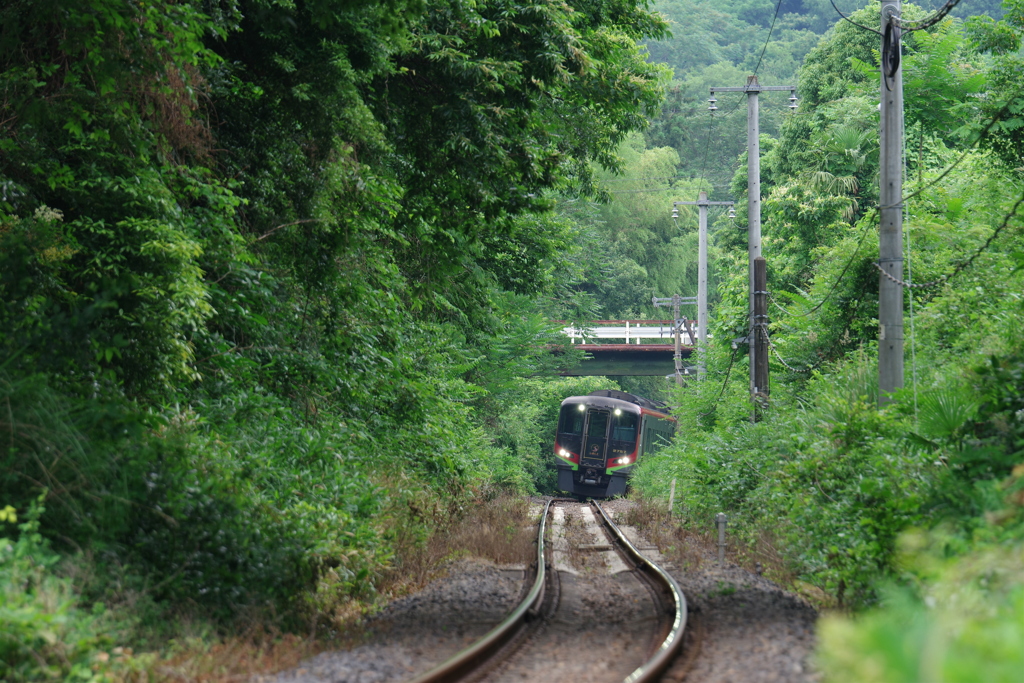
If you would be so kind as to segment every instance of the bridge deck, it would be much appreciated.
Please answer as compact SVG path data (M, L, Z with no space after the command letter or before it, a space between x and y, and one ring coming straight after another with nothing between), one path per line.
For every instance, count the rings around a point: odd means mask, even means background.
M601 376L608 375L663 376L675 374L673 320L595 320L588 321L583 329L570 325L563 328L563 333L570 338L575 347L587 351L587 358L577 367L562 373L571 376ZM681 355L686 360L694 351L694 341L699 337L696 321L688 321L693 334L692 339L684 323L681 339L683 344ZM596 340L621 340L622 343L591 343Z
M652 376L664 376L674 374L674 344L576 344L576 348L586 351L589 357L578 366L563 373L568 376L603 376L607 375ZM680 351L684 360L693 354L695 348L685 344Z

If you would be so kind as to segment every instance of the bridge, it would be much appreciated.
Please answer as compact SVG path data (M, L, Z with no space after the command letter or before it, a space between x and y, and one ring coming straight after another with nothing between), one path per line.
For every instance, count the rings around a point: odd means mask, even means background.
M575 346L587 353L586 359L579 365L564 372L565 376L603 376L607 375L656 376L666 376L675 374L673 320L592 320L583 328L567 326L562 330ZM698 334L696 322L683 320L682 348L681 354L685 362L695 351Z

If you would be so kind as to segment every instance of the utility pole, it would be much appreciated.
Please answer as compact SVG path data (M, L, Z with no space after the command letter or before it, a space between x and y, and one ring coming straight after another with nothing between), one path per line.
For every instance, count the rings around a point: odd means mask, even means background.
M903 290L896 280L903 279L902 236L902 135L903 91L900 52L900 29L898 25L901 9L900 0L883 0L881 4L881 24L882 38L880 104L880 162L879 297L879 356L878 360L879 406L888 403L892 392L902 387L904 374L903 327Z
M761 402L766 402L770 392L768 358L768 332L766 259L759 255L754 261L754 325L752 338L750 342L752 346L756 346L756 366L754 370L754 386L755 398Z
M677 294L667 298L652 297L652 304L656 307L661 307L671 305L673 310L674 356L675 377L677 386L681 387L683 382L683 374L681 348L681 331L685 321L680 318L680 309L683 304L691 304L696 303L695 297L683 297Z
M746 87L710 87L709 109L713 112L717 110L714 94L718 92L746 92L748 97L747 108L748 198L748 276L749 328L748 339L749 353L750 391L752 398L757 392L755 369L757 362L757 351L753 336L756 323L754 311L754 260L761 255L761 212L759 129L759 93L763 91L790 91L789 106L791 110L796 108L795 86L760 86L756 74L748 77Z
M701 191L697 202L673 202L673 218L678 219L678 205L697 205L699 212L698 280L697 304L698 312L697 316L698 354L698 377L703 378L706 372L708 314L707 267L708 263L707 244L707 220L708 206L734 206L734 202L712 202L708 201L706 192ZM735 210L730 207L730 216L735 217Z

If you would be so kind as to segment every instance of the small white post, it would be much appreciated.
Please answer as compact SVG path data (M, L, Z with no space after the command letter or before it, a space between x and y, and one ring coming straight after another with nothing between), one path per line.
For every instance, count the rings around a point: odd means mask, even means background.
M674 477L671 482L668 508L670 516L672 514L674 506L674 501L676 484L676 480Z
M630 343L629 328L629 322L627 319L625 322L625 343L628 344Z
M718 558L719 564L724 566L725 560L725 550L726 546L725 535L725 531L727 523L727 516L723 513L718 513L716 516L716 522L718 530Z

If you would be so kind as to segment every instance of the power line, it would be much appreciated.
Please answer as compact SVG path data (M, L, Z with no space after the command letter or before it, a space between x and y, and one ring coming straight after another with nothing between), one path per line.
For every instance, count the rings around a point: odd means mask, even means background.
M986 250L999 235L1008 227L1010 222L1024 202L1024 193L1003 218L1001 223L983 245L976 249L970 257L956 266L952 272L936 280L925 283L908 283L893 277L882 270L878 263L871 264L889 279L902 287L909 289L918 289L931 288L945 283L973 264L977 257ZM865 227L854 251L844 268L822 301L806 312L802 313L793 313L776 302L777 306L789 315L796 317L801 317L809 315L821 308L830 298L842 281L851 265L855 262L861 246L868 232L867 228L873 224L873 216L863 218Z
M905 31L923 31L926 29L930 29L941 21L962 0L949 0L940 9L922 22L917 22L913 24L903 24L899 18L894 19L894 24ZM836 0L828 0L839 15L852 25L858 28L881 36L882 32L857 23L847 15L842 12L836 5Z
M783 309L790 315L797 317L802 317L810 315L822 307L831 297L842 281L851 265L854 263L866 237L869 231L868 228L873 227L874 213L877 213L877 209L872 208L873 213L863 219L864 228L862 230L861 235L853 253L829 291L823 299L811 309L804 313L790 313L787 309Z
M953 9L958 5L961 0L947 0L944 6L933 15L924 21L913 24L905 24L897 17L894 22L903 30L912 31L924 30L934 25L940 21Z
M846 15L841 12L835 4L834 0L830 0L831 3L834 9L839 16L846 21L861 29L872 32L878 35L882 35L880 31L863 25L855 22Z
M801 373L809 373L824 363L825 359L821 358L814 364L802 369L796 368L789 364L781 355L774 343L768 337L768 343L770 348L781 364L792 372Z
M709 117L709 124L705 148L698 187L698 195L702 188L707 159L710 143L711 134L714 121L713 112Z
M1019 208L1024 202L1024 194L1023 194L1004 217L1003 221L989 237L983 245L974 251L970 257L956 266L952 272L933 281L924 283L911 283L900 280L885 272L878 263L874 264L890 281L906 289L918 289L931 288L943 284L973 264L976 258L988 248L999 234L1008 226L1010 221L1016 214Z
M1002 119L1003 114L1009 111L1016 98L1022 94L1024 90L1019 90L1005 101L1003 106L979 133L968 149L961 154L957 159L938 176L911 194L901 198L901 205L909 200L920 195L927 189L939 183L965 159L972 153L973 147L979 143ZM880 206L879 209L896 208L893 206Z
M771 24L768 36L766 40L757 64L754 71L754 75L757 74L767 47L770 41L781 5L782 0L779 0L776 6L774 15Z
M669 180L686 178L688 176L680 175L673 175L675 176L652 177L645 176L638 178L613 178L601 181L605 183L616 182L624 182L634 180Z
M712 110L709 122L708 134L706 139L705 152L704 152L698 189L698 194L702 189L702 185L705 175L705 171L712 130L715 119L714 114L714 110ZM737 99L737 103L732 110L727 113L729 114L733 114L740 109L744 102L742 99ZM713 190L713 184L712 186L709 180L709 185Z
M608 195L635 195L638 193L666 193L671 189L677 189L674 187L647 187L643 189L608 189Z
M776 6L768 36L763 47L753 74L756 76L761 64L772 35L782 0L779 0ZM708 132L698 188L698 193L702 190L702 186L710 142L711 133L714 120L713 109L712 114L709 124ZM740 98L731 113L739 109L742 103Z
M1019 91L1008 97L1004 104L978 133L968 149L961 153L956 160L935 178L915 191L901 198L899 206L905 206L908 201L920 195L926 190L938 184L972 153L973 147L986 137L995 126L1003 120L1003 116L1010 108L1014 101L1023 91ZM974 253L969 259L963 262L951 273L933 282L914 284L904 282L885 274L891 280L903 287L916 289L934 287L947 281L969 266L980 253L986 249L1000 232L1007 227L1007 223L1015 214L1020 205L1024 200L1023 196L1005 218L1003 222L981 248ZM821 308L831 297L856 258L867 232L866 228L871 222L872 216L865 219L865 227L854 253L823 300L805 313L786 313L796 316L807 316ZM888 208L896 208L897 205L872 207L873 212ZM876 33L881 33L865 27L861 27ZM836 7L836 11L845 18ZM953 7L960 0L955 0Z
M724 380L718 394L710 407L707 411L697 413L702 417L706 417L712 414L716 408L723 395L728 383L731 371L736 359L736 348L733 348L728 367L727 367Z

